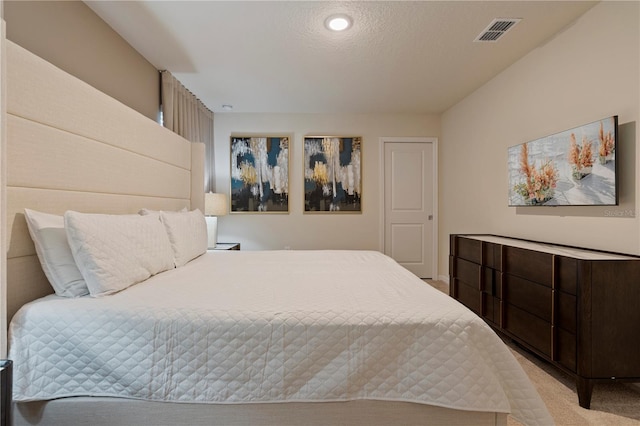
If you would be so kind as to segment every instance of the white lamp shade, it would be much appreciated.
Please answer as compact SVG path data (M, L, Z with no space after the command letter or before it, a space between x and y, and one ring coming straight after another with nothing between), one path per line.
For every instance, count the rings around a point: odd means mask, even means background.
M205 207L204 205L205 213L204 211L205 216L223 216L227 214L228 210L227 195L222 193L214 193L210 192L205 194Z

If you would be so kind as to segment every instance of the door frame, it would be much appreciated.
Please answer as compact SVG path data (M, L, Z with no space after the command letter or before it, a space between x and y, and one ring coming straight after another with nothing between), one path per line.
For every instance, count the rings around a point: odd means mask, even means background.
M433 197L432 201L433 211L432 230L433 239L432 244L432 251L433 255L432 264L432 280L438 280L438 260L439 256L438 247L438 152L438 138L434 137L379 137L379 156L380 160L379 185L380 200L379 204L380 208L380 230L379 237L380 251L384 254L385 240L385 228L386 224L385 209L385 143L431 143L433 148L432 178L433 186L432 191Z

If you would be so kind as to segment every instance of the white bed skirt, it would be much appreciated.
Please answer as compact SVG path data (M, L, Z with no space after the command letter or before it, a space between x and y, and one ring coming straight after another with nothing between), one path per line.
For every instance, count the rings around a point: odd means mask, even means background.
M414 403L362 400L343 402L301 403L212 404L166 403L103 397L77 397L14 404L14 425L117 426L175 426L179 425L198 426L275 426L317 426L341 425L372 426L405 425L490 426L507 426L507 414L501 413L456 410Z

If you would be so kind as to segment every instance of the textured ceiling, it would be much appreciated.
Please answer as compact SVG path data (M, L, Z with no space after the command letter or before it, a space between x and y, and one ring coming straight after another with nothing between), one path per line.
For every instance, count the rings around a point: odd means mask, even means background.
M169 70L213 111L222 112L222 104L233 104L233 112L286 113L441 113L469 94L513 63L563 30L597 2L567 1L351 1L86 1L87 5L157 68ZM473 43L474 38L495 18L523 18L496 43ZM353 27L345 33L329 33L322 23L331 13L346 13L353 18Z

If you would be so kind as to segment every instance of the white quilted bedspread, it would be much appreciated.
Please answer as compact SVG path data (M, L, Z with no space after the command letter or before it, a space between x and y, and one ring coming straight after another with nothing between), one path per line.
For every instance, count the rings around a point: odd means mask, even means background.
M367 251L219 251L208 253L182 267L159 274L119 293L101 298L64 298L52 295L25 305L14 318L10 327L10 357L14 362L14 399L19 401L42 400L71 396L110 396L162 401L220 403L296 401L338 401L360 399L407 401L465 410L508 412L527 425L547 425L553 423L542 401L508 348L480 318L446 295L430 287L383 254Z

